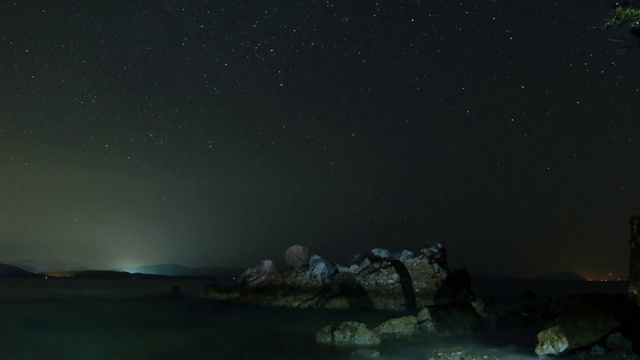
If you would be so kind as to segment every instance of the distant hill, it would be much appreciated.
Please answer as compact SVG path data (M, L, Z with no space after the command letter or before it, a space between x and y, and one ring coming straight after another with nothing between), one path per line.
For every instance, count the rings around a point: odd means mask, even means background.
M229 278L238 276L245 270L241 268L221 267L208 267L192 268L177 264L158 264L156 265L152 265L136 267L117 269L117 271L125 271L131 273L149 274L156 275L192 277L212 277Z
M32 273L39 273L47 271L77 271L88 270L85 266L75 262L57 259L49 259L46 258L42 259L20 259L9 262L5 262Z
M88 270L82 271L76 273L72 278L85 279L155 279L164 278L167 277L162 275L140 274L133 274L128 272L120 271L98 270Z
M10 265L0 264L0 278L4 278L8 277L13 278L40 278L44 276L36 274L24 270L18 267Z
M559 272L541 276L535 277L534 280L547 281L573 281L575 282L588 281L587 279L573 272L569 271L565 271L563 272Z

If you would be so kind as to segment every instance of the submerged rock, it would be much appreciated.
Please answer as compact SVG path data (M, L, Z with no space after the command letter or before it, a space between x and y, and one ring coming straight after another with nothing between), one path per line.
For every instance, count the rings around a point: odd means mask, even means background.
M380 337L373 331L367 328L365 324L352 321L348 321L335 325L329 325L322 328L316 332L316 342L320 344L339 346L373 346L380 345L381 341Z

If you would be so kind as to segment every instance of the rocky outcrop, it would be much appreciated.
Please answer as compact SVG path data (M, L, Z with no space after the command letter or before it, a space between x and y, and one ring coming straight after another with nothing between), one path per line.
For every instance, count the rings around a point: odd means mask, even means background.
M584 303L578 304L561 315L547 326L545 330L539 332L537 336L538 342L534 352L540 356L549 354L558 355L567 351L592 345L605 337L620 324L615 320L612 310L608 304L594 302L592 303Z
M375 249L367 254L357 256L346 266L336 265L317 255L311 256L306 267L290 259L297 257L284 255L289 266L299 265L298 270L294 269L279 273L272 261L266 260L243 274L237 286L230 289L209 287L204 297L212 299L232 299L233 302L266 306L277 306L307 308L400 310L415 310L436 304L444 304L467 299L470 292L467 272L450 272L446 259L446 250L441 244L437 243L420 251L420 255L415 256L409 251L391 253L383 249ZM287 251L290 255L305 252L296 246L295 250Z
M636 304L640 306L640 215L630 217L631 235L629 240L630 248L630 256L629 281L629 296Z
M380 345L381 341L380 337L373 331L367 328L365 324L352 321L348 321L335 325L329 325L322 328L316 332L316 342L320 344L339 346L373 346Z

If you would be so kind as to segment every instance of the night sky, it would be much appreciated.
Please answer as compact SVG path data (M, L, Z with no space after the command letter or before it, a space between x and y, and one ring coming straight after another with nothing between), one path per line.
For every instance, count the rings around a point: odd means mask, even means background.
M627 275L629 216L640 212L640 50L626 29L602 30L613 3L608 1L302 1L46 1L0 2L0 262L11 263L45 258L93 268L113 268L161 263L179 263L189 266L250 266L268 257L284 268L283 253L290 244L302 244L331 261L346 262L353 254L377 247L415 250L438 241L446 246L451 267L466 267L473 273L524 277L570 269L586 276Z

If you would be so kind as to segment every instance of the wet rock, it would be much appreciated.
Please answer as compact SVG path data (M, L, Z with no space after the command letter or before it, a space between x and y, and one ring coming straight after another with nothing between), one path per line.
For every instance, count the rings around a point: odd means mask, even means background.
M498 360L497 357L480 352L471 350L460 346L456 346L456 347L436 349L433 354L430 360Z
M284 256L286 265L298 271L299 271L307 266L309 262L309 248L305 246L299 245L293 245L287 249Z
M613 317L611 309L606 304L592 303L585 303L575 305L549 324L546 329L538 333L537 337L538 341L535 351L538 356L551 354L557 355L567 351L582 347L591 346L609 334L609 333L620 324Z
M380 352L376 350L370 349L357 349L350 354L351 357L360 358L379 358L380 356Z
M418 322L416 316L402 316L404 317L393 318L388 320L384 322L374 329L374 332L378 333L380 336L403 337L409 337L418 334Z
M631 235L629 240L630 248L630 256L629 279L628 277L629 285L629 296L636 304L640 306L640 215L630 217Z
M319 329L316 333L316 342L320 344L339 346L375 346L380 345L381 341L380 337L373 331L367 328L366 324L350 321L334 325L329 325Z

